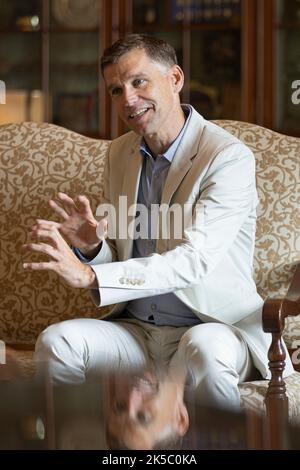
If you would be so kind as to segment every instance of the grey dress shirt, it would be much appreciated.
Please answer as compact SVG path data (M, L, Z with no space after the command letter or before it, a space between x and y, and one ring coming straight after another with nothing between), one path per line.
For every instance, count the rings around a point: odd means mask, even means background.
M156 248L156 239L151 235L157 231L153 225L154 217L151 218L151 207L159 207L163 189L169 169L175 154L187 127L191 112L191 107L188 105L184 105L183 110L186 116L186 122L176 139L167 150L164 154L154 157L144 141L142 141L140 149L143 159L143 163L139 186L137 203L142 204L147 207L148 219L145 224L149 231L145 235L143 224L137 223L135 228L136 234L133 246L133 252L132 257L136 258L148 256L155 252ZM201 321L174 293L169 293L133 300L128 302L124 315L128 317L133 317L143 321L150 322L158 325L181 326L187 326L199 324ZM83 262L90 261L75 247L74 252ZM137 220L141 218L137 214Z
M150 150L144 141L142 141L140 150L143 157L143 163L139 186L137 203L146 206L148 211L148 219L145 224L148 229L147 238L135 237L132 257L136 258L148 256L155 252L156 248L156 239L152 237L156 231L152 224L156 217L151 217L151 205L159 206L161 199L163 189L168 172L173 159L187 126L191 112L188 106L184 106L184 111L187 117L185 124L181 131L175 140L165 153L154 158ZM144 321L151 322L157 325L182 326L187 326L201 323L198 317L173 293L158 295L150 297L132 300L127 305L127 315ZM136 231L143 236L143 227L136 226Z

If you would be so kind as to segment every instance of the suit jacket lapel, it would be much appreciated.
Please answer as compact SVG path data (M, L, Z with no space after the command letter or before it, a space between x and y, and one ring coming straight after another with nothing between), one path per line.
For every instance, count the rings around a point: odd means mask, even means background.
M192 161L198 151L202 132L204 127L204 118L193 109L189 124L175 155L169 170L162 195L161 204L170 204L171 198L192 165ZM131 205L137 203L138 190L142 165L142 157L140 153L140 148L141 138L135 134L128 162L128 166L124 177L122 190L121 194L127 195L127 211ZM132 255L134 228L134 222L129 225L131 229L124 241L124 260L129 259ZM132 218L127 222L131 222L134 219ZM128 230L128 226L125 228Z
M175 155L169 170L163 191L162 196L161 204L169 204L174 193L179 186L184 177L192 166L192 161L198 151L201 135L204 125L204 119L192 108L192 114L190 118L190 122L187 128Z
M122 214L122 219L126 221L126 225L127 235L125 240L124 251L124 260L131 258L133 245L134 227L133 218L128 219L128 211L129 207L137 203L138 190L139 186L140 177L142 166L142 157L140 153L140 144L141 138L138 136L135 137L131 150L131 153L128 160L128 165L124 176L123 185L122 189L121 194L127 196L127 214ZM130 228L130 234L129 231L129 226Z

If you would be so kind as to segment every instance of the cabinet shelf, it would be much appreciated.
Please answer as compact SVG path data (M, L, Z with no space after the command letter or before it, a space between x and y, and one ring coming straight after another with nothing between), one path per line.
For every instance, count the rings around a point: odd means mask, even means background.
M94 69L98 67L98 62L84 63L68 63L50 62L50 68L53 69L65 71L70 71L74 72L74 70L77 70Z
M68 28L56 27L52 27L50 28L44 28L28 30L21 30L18 28L1 28L0 30L0 34L40 34L63 33L92 33L99 32L99 28Z
M57 21L53 13L51 0L12 0L8 1L0 3L0 79L5 81L8 90L41 90L43 101L43 120L51 122L55 119L73 130L95 136L113 138L126 131L112 106L101 79L99 60L104 49L117 39L130 32L153 34L171 43L177 52L179 62L185 71L185 85L182 95L183 100L190 103L208 119L235 119L252 122L286 133L298 135L297 124L300 120L300 106L291 106L291 80L298 77L300 20L296 0L250 0L210 2L194 0L163 0L97 0L97 21L70 22L68 17L63 21ZM209 8L215 6L230 7L231 14L220 16L213 15L210 20L203 13L202 7ZM38 16L40 22L36 29L22 30L17 18ZM76 119L72 116L86 113L85 119ZM201 16L205 22L197 22Z
M99 27L93 28L74 28L56 27L52 27L50 28L46 28L42 29L42 32L49 34L56 33L95 33L99 32Z
M41 34L42 30L41 29L37 30L31 30L23 31L17 28L9 28L11 29L5 28L1 28L0 30L0 34L4 34L9 35L18 34L22 35L27 34Z
M134 29L138 29L149 32L147 33L164 31L171 32L188 31L192 30L207 31L230 30L240 30L240 25L236 24L218 23L205 23L201 24L182 24L172 25L168 24L164 25L154 25L150 24L140 25L134 24L133 27Z
M20 62L16 62L10 65L10 72L13 71L17 71L18 69L22 69L27 68L31 70L34 69L40 69L41 65L40 62L21 61Z
M285 21L283 22L274 22L274 27L277 29L296 29L300 30L300 21Z

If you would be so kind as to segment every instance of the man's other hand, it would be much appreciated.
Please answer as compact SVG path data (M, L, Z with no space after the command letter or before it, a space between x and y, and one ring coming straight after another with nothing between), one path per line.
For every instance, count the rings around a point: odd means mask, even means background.
M48 270L52 270L62 277L67 284L73 287L84 288L97 288L97 283L95 274L91 267L80 262L61 235L56 225L49 222L44 223L40 222L39 224L33 227L31 234L35 242L23 245L23 250L46 255L50 257L50 261L38 262L27 262L23 263L24 269L33 271L38 270L43 271Z
M79 249L84 253L87 253L95 249L106 235L107 231L107 222L105 218L98 222L93 215L88 198L82 195L79 196L73 199L66 194L59 191L58 196L58 202L51 200L49 201L49 205L62 220L60 223L47 221L39 219L36 223L56 227L70 244ZM102 238L98 234L105 234Z

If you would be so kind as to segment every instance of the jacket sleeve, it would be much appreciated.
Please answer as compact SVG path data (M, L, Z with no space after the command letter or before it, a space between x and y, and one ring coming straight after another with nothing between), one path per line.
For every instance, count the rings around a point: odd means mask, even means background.
M75 253L79 258L82 261L86 264L91 266L100 264L109 263L117 261L117 251L116 247L115 240L107 238L102 241L101 247L98 252L94 258L89 260L83 255L75 251ZM108 155L106 161L104 170L103 183L103 191L100 199L100 203L98 207L105 205L109 203L109 175L110 169L109 148ZM97 209L96 214L97 216Z
M220 261L233 244L244 223L257 204L257 197L255 185L255 164L254 157L250 150L242 144L236 143L221 151L212 162L200 184L200 196L194 207L191 220L184 228L183 236L176 247L161 254L155 253L145 258L135 258L120 262L116 261L108 264L93 264L92 268L96 274L99 287L98 295L93 296L103 305L166 293L195 286L206 276L216 269Z

